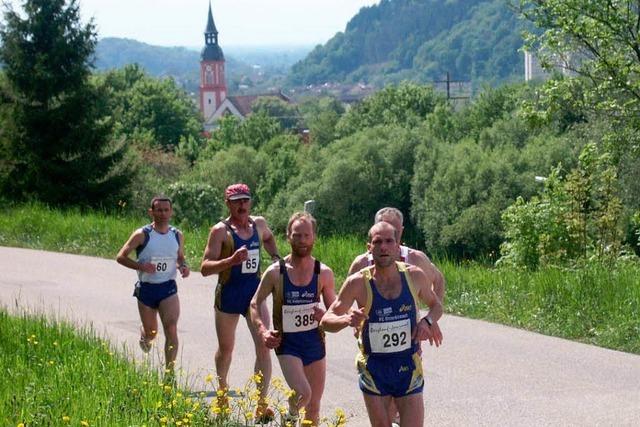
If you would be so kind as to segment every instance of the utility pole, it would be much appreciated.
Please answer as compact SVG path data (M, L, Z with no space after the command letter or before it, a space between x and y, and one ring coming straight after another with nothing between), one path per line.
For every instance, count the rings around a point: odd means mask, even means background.
M457 80L451 80L450 72L448 70L446 73L446 80L439 80L432 82L437 84L442 83L446 83L446 90L447 100L467 99L471 98L468 96L451 96L451 84L453 83L461 85L461 86L466 83L471 83L467 81Z

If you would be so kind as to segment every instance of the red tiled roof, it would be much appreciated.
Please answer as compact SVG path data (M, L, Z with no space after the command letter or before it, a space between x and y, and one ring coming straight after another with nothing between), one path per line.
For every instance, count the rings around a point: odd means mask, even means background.
M228 96L227 98L236 108L242 115L244 117L245 117L252 112L252 106L255 101L260 98L267 97L275 97L287 102L291 102L289 98L280 92L281 93L270 93L254 95L232 96Z

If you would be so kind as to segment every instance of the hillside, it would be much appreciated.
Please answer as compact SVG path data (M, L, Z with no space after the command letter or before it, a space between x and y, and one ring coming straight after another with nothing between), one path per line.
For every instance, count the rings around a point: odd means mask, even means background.
M524 24L520 22L505 0L383 0L377 5L362 8L349 22L344 33L338 33L324 45L319 45L303 60L294 65L288 77L288 84L296 86L329 82L342 82L347 83L364 82L377 85L404 80L426 82L441 79L448 70L453 78L461 80L471 80L475 83L496 83L520 79L524 71L522 55L518 50L522 45L521 31Z
M95 66L99 71L122 67L127 64L137 63L151 75L156 77L171 76L186 89L192 92L196 92L199 84L199 70L200 52L182 47L161 47L123 38L104 38L99 41L96 49ZM284 76L293 62L303 58L310 49L306 48L290 48L284 47L262 48L232 48L226 49L222 46L225 54L227 84L230 90L237 93L241 85L249 89L258 88L263 84L267 84L269 79Z

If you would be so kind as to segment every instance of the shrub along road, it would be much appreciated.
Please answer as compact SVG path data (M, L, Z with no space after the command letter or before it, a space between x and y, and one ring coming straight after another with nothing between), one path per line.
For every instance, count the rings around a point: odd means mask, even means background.
M440 323L446 340L439 350L423 344L423 362L426 376L425 399L427 423L431 425L640 425L640 356L613 351L494 324L446 315ZM86 325L91 324L96 331L109 337L116 346L126 346L137 359L144 358L137 346L139 323L135 300L131 295L136 274L112 260L31 250L0 247L0 304L11 311L27 309L48 313ZM182 309L179 327L181 342L179 365L189 374L189 383L194 390L207 390L204 379L207 374L214 374L213 355L217 345L213 321L213 280L194 273L191 277L178 283ZM350 330L327 335L328 369L322 414L330 415L339 406L350 416L349 426L367 426L368 421L361 395L357 387L354 360L357 346ZM246 327L240 324L230 375L233 387L242 387L250 377L253 361L252 343ZM274 375L282 376L274 355ZM159 352L155 347L152 358L158 363Z

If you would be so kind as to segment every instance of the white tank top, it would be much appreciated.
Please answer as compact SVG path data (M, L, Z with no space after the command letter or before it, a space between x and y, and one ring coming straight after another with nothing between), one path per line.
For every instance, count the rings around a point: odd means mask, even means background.
M166 234L158 233L152 226L148 225L142 228L145 235L145 243L137 249L138 256L137 261L141 263L152 263L155 267L155 273L146 273L138 270L139 281L149 283L161 283L170 280L175 280L177 268L177 256L179 248L178 230L171 226Z

